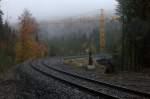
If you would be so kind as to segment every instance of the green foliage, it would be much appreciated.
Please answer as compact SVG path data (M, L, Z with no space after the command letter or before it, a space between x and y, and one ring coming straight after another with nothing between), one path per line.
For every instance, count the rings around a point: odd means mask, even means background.
M70 55L77 55L84 54L88 54L87 50L91 50L93 54L99 53L99 31L98 27L95 27L92 31L91 33L87 33L80 31L75 32L66 34L62 35L64 36L56 37L52 38L48 40L49 52L50 56ZM119 53L120 49L121 42L120 44L121 38L121 30L120 23L118 22L107 22L106 25L106 42L107 52L112 53L113 55L114 51L113 53L114 48L117 49L117 53Z
M3 13L0 9L0 40L2 40L4 36L3 29L3 21L2 17Z
M121 18L123 25L123 29L122 46L122 60L124 67L124 69L140 70L142 68L146 65L149 65L145 62L149 61L150 58L146 58L148 54L150 51L145 49L149 49L149 47L147 47L150 43L148 38L150 37L149 33L150 31L150 10L149 6L150 2L149 0L116 0L119 2L118 9L117 8L118 13L121 17Z
M86 49L89 49L90 48L89 37L84 33L78 32L80 33L76 33L66 34L60 37L56 37L51 39L48 41L49 47L49 53L51 56L58 55L56 56L63 55L77 55L85 53L84 54L86 53Z
M5 73L10 67L11 69L11 66L15 64L13 58L10 56L8 56L2 53L0 53L0 74L3 73Z
M3 13L0 9L0 73L3 73L9 69L14 63L14 62L15 57L14 52L15 39L16 39L15 31L13 29L12 30L7 21L5 23L3 23L3 21L2 17Z

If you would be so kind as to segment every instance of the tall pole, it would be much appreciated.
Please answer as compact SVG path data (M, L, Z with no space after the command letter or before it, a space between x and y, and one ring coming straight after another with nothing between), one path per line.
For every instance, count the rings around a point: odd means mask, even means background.
M100 52L104 51L105 45L105 31L104 27L105 29L104 23L105 19L104 21L104 9L101 9L100 22L99 30L100 29L99 31L100 41L99 45L100 43Z
M123 14L122 25L122 50L121 55L122 53L121 58L121 70L125 69L124 68L125 60L125 19Z

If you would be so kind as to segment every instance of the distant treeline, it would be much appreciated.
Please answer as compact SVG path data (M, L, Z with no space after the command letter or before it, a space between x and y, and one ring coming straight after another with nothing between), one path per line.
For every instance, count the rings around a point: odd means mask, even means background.
M100 40L99 39L99 24L95 25L94 26L96 27L91 26L91 28L88 32L88 28L80 28L84 26L82 26L78 28L77 27L75 31L71 31L70 28L68 28L64 27L65 34L64 32L63 35L59 35L48 39L49 50L49 54L53 56L55 55L59 56L60 55L75 55L86 54L89 52L87 51L92 51L92 53L97 54L95 53L100 53L99 44ZM106 52L113 54L116 53L120 53L121 49L121 34L122 36L121 29L121 24L118 19L118 21L108 21L108 19L105 23L105 32L106 48ZM86 22L85 21L85 26L91 25L90 23ZM76 26L75 24L74 22L74 26ZM73 29L73 26L72 27Z

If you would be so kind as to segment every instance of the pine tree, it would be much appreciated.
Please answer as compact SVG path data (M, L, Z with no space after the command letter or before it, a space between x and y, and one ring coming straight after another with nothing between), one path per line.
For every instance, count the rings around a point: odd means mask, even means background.
M127 67L123 67L127 69L140 70L144 66L146 62L145 59L145 55L147 56L146 54L150 53L148 50L146 51L145 51L148 42L148 46L150 44L149 41L150 40L145 38L149 38L150 27L149 23L150 25L149 17L150 19L150 6L149 8L150 1L148 0L116 0L119 2L118 9L117 8L118 13L121 17L121 20L123 24L123 29L122 46L123 50L122 51L122 55L123 65Z
M3 22L2 17L3 13L0 9L0 49L1 51L4 44L3 43L4 36L3 29Z

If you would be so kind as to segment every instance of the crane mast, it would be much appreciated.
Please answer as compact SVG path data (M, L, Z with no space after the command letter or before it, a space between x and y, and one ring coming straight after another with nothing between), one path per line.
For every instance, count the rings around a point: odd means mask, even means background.
M99 36L100 41L99 45L100 43L100 51L103 51L105 47L105 28L104 23L105 25L104 21L105 23L104 14L104 9L101 9L100 22L99 30L99 34L100 38Z

